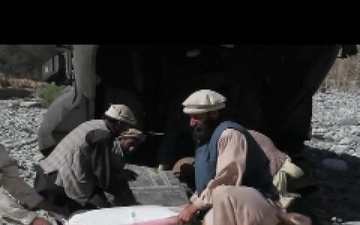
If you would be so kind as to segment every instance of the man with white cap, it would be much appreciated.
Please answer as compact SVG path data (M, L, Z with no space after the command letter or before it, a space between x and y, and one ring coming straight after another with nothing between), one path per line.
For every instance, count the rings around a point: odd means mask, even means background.
M270 138L263 134L257 131L253 130L247 130L252 136L264 152L268 159L269 159L270 171L273 178L273 183L279 193L281 206L286 209L292 204L296 196L289 194L287 190L287 184L288 176L294 179L297 179L304 175L304 173L300 167L291 162L291 158L286 154L279 150ZM185 157L177 162L173 169L175 172L179 173L179 178L185 182L194 190L194 167L195 159L192 157Z
M226 120L222 109L225 109L226 98L217 92L210 90L199 90L189 96L183 103L184 108L183 111L190 116L190 126L194 128L193 137L197 143L197 147L195 155L195 177L196 191L191 199L191 203L185 207L178 217L178 222L181 223L189 221L199 212L206 212L204 219L206 225L217 224L233 225L238 224L276 225L279 221L277 217L278 208L277 203L279 197L278 193L272 183L272 177L270 171L269 161L264 152L249 133L239 124Z
M104 191L108 188L111 177L110 162L112 149L117 147L116 137L131 127L136 125L136 120L132 112L127 106L120 104L114 104L109 107L105 114L103 119L90 120L81 124L66 136L61 141L47 158L41 161L39 166L36 167L37 173L35 181L35 188L44 198L57 205L66 209L71 212L81 209L89 209L107 207L111 205L105 195Z

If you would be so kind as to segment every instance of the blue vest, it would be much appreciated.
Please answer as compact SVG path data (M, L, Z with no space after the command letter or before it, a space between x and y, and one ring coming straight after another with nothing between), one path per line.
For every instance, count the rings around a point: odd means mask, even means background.
M215 177L216 171L218 152L217 146L218 140L224 130L229 128L237 130L245 136L248 146L246 160L246 166L242 180L241 185L252 187L260 191L265 196L278 201L278 193L273 185L270 169L269 161L264 152L253 138L247 131L247 130L238 124L230 121L224 121L218 125L208 142L200 146L196 149L195 160L195 176L196 190L199 196L207 185L209 181Z

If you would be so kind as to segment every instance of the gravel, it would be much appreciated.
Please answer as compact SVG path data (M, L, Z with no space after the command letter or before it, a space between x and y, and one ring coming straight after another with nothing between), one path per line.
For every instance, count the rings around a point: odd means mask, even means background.
M326 93L317 93L313 98L312 139L305 142L306 147L303 154L309 162L305 166L312 179L319 183L319 190L305 201L305 207L309 207L315 218L314 224L358 224L354 221L360 221L360 214L358 213L360 208L360 112L360 91L354 91L351 93L342 93L333 91Z
M46 109L35 107L21 107L20 104L23 100L0 100L0 142L5 145L11 157L16 160L19 166L20 174L28 184L32 186L35 178L35 172L33 168L34 164L38 163L42 159L42 155L38 149L37 142L37 134L43 115L46 111ZM50 218L45 211L41 210L37 212L41 217L48 218L52 224L56 225L54 219ZM14 225L19 223L3 218L3 225ZM1 190L8 194L8 192L1 187ZM1 223L1 217L0 219L0 225Z
M313 224L360 224L360 217L359 211L360 207L360 105L360 91L354 91L350 93L332 91L325 93L316 93L313 98L312 139L305 142L306 146L302 154L307 160L307 170L312 178L318 182L320 189L313 196L307 197L307 203L316 220ZM6 146L11 157L17 160L20 168L21 176L32 186L35 174L32 166L43 158L37 147L37 132L46 109L41 108L34 104L20 104L21 100L0 100L0 142ZM37 211L41 216L49 218L45 211ZM3 224L17 224L4 219ZM33 107L21 107L26 106L33 105ZM51 223L55 224L52 218Z

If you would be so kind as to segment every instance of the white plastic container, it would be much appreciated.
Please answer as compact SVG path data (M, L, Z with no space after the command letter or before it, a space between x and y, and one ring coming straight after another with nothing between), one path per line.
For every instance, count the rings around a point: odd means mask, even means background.
M132 225L174 225L176 221L177 216L182 209L179 207L168 207L156 205L138 205L135 206L107 208L95 210L84 211L73 214L67 221L66 225Z

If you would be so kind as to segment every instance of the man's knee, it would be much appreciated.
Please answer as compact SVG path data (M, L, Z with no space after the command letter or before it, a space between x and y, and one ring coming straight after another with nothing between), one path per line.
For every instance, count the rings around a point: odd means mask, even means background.
M216 187L213 191L213 196L214 202L216 201L220 201L226 199L230 196L230 190L235 186L228 186L223 185Z
M254 196L261 195L257 190L251 187L243 186L229 186L224 185L216 187L213 191L213 203L218 202L216 203L223 202L228 202L231 198L231 201L235 201L239 199L240 198L243 200L241 201L247 201L247 197L246 196L250 195ZM241 196L243 196L242 197L238 197Z

